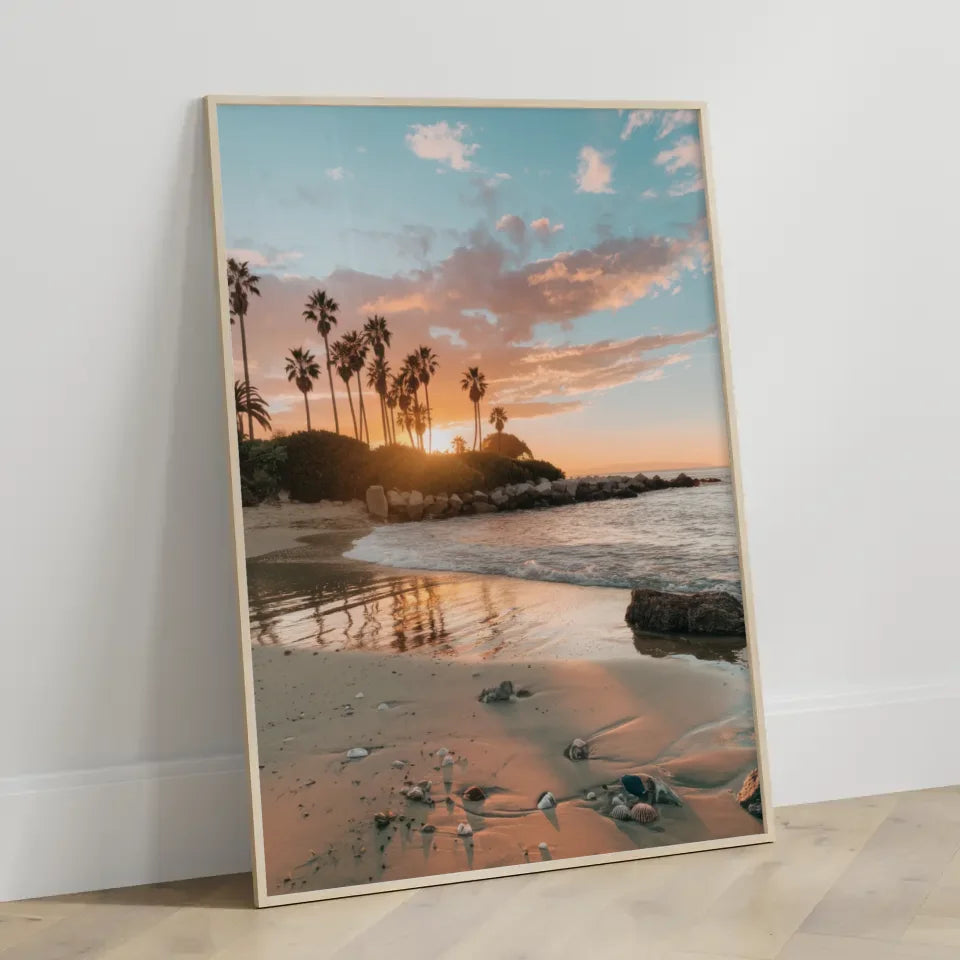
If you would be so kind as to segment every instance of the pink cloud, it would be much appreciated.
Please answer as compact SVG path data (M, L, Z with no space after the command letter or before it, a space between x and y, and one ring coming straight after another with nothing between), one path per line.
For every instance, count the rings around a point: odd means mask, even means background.
M606 155L591 146L585 146L579 151L578 166L575 177L577 184L577 192L592 193L613 193L612 183L612 167L605 159Z
M469 131L468 126L462 122L452 126L444 121L429 125L415 124L405 136L408 147L419 157L447 164L451 168L458 171L470 170L472 165L470 158L479 148L479 144L465 142L464 138Z
M541 217L530 222L529 226L532 232L542 240L546 240L551 234L558 233L564 229L564 224L560 223L553 223L546 217Z
M692 110L677 110L675 111L664 111L661 118L660 127L657 135L657 139L663 139L680 127L690 125L695 123L697 119L697 112Z
M655 113L653 110L645 109L631 111L627 117L627 121L623 130L620 135L620 140L628 140L633 131L651 123L654 119Z
M496 224L496 230L505 233L514 243L519 245L523 241L525 234L526 226L522 218L514 214L507 214L499 218Z

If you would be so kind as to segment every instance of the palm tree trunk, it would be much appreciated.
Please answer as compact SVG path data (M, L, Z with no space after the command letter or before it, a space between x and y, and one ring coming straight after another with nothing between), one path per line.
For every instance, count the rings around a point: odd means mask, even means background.
M357 421L352 400L352 395L350 389L349 378L344 380L347 391L351 414L353 420L354 428L355 438L359 440L359 432L357 426Z
M335 431L339 435L339 423L331 369L328 342L328 337L325 333L323 336L325 351L329 384L335 424Z
M303 392L305 406L307 427L307 432L311 431L311 423L309 406L308 399L308 395L306 391Z
M428 384L424 382L426 413L429 442L429 449L432 453L432 418L429 397Z
M384 446L388 445L390 441L389 442L385 400L383 394L378 391L381 419L382 430L384 439Z
M241 336L242 355L244 372L245 388L248 407L247 415L248 421L248 436L251 441L254 437L252 411L250 408L250 383L248 367L247 350L245 334L244 312L239 312L238 314Z
M415 449L418 448L414 440L412 431L411 426L408 421L405 425L407 430L410 441L411 447Z
M364 430L366 434L366 442L369 446L370 441L369 434L369 428L366 417L362 391L362 382L361 373L357 372L359 405L360 413L361 435L360 439L364 440Z
M477 405L477 415L478 437L479 445L478 443L478 447L482 452L482 421L480 409L480 404L478 400Z

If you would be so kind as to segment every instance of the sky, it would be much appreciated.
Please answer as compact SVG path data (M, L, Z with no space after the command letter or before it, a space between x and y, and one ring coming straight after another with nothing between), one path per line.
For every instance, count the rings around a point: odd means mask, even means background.
M227 254L244 261L260 278L261 297L252 299L245 323L251 381L269 403L274 429L305 429L303 395L285 378L284 358L293 347L306 347L323 358L323 340L301 316L310 292L322 288L340 304L338 324L330 338L360 327L373 312L384 315L394 336L388 357L396 371L406 354L422 343L432 346L441 364L430 385L435 449L447 449L457 433L473 444L472 407L459 382L467 366L480 366L489 384L481 409L485 433L491 406L503 405L509 417L506 429L523 439L534 453L572 474L612 469L722 466L729 462L697 116L693 111L534 108L222 105L217 110ZM324 373L309 396L313 427L334 429L330 394ZM381 442L379 406L371 390L366 404L373 444ZM344 384L334 378L342 431L350 416ZM239 329L233 326L236 379L243 379Z

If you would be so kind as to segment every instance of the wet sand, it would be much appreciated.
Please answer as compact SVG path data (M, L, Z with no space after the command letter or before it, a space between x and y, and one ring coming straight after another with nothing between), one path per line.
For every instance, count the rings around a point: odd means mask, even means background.
M474 575L395 570L341 557L369 525L353 504L335 509L285 505L250 517L256 556L248 560L253 638L253 655L268 888L271 893L296 892L755 834L763 827L736 804L736 791L756 762L749 677L736 648L636 637L622 620L628 591ZM682 797L683 807L659 806L660 819L648 826L608 818L605 789L627 772L658 775ZM506 679L531 694L506 703L479 703L479 692ZM409 800L399 792L406 781L432 780L433 805ZM562 752L575 736L589 741L590 759L573 763ZM547 789L558 798L556 810L538 811L535 801ZM388 809L397 815L388 827L378 830L373 816ZM487 799L467 802L461 793L476 784ZM441 768L436 750L446 747L457 760ZM362 760L346 758L353 746L370 751ZM457 837L460 823L471 824L472 838Z

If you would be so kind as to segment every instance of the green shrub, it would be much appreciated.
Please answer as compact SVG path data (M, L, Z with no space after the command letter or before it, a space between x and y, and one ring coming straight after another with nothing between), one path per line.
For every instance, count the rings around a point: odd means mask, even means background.
M542 477L552 480L563 478L563 472L549 462L529 459L517 460L499 456L489 452L470 451L460 455L460 459L483 475L483 486L488 489L509 484L533 482Z
M564 471L560 469L550 462L543 460L531 459L522 461L524 467L528 469L531 475L531 479L545 478L551 481L562 479L565 477Z
M314 502L325 499L343 500L363 496L368 482L370 452L365 444L353 438L325 431L302 431L290 435L281 441L286 451L286 463L281 480L292 499L304 502Z
M533 455L528 445L513 434L505 432L495 432L484 438L481 450L512 459L528 458L532 459Z
M400 490L418 490L425 494L444 492L450 494L474 490L483 485L483 476L464 462L463 458L453 454L439 453L428 454L410 447L396 444L377 448L369 454L367 482L382 485L386 489L394 487Z
M244 440L239 443L239 459L242 506L251 506L268 499L276 499L281 488L281 479L287 455L286 450L275 440Z

